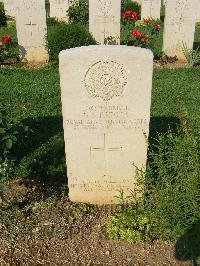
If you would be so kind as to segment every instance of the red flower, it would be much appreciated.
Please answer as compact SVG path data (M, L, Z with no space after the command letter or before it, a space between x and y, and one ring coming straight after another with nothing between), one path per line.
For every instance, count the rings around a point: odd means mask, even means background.
M131 20L136 21L138 20L137 13L133 11L132 11L130 15Z
M11 41L11 37L9 36L3 36L1 41L4 42L10 42Z
M147 42L148 36L144 34L143 34L140 40L145 43Z
M130 34L137 39L140 39L142 35L142 33L138 30L131 30Z
M161 25L159 24L155 24L154 27L156 29L160 29Z
M148 38L148 36L144 34L143 34L138 30L131 30L130 34L136 39L140 40L142 42L146 43Z
M150 20L144 19L144 24L148 25L150 22Z
M128 19L129 18L133 21L134 21L138 20L137 13L134 11L128 10L124 12L122 16L123 19Z

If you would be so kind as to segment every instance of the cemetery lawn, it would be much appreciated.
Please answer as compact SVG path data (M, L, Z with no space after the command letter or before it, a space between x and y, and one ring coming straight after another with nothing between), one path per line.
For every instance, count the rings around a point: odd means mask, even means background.
M41 265L192 265L187 255L180 261L174 257L174 246L176 242L165 242L160 240L153 243L135 244L130 244L123 241L116 241L108 240L105 227L107 216L114 211L114 207L99 207L82 204L75 204L70 202L67 196L67 186L61 108L58 66L51 64L39 70L35 69L13 68L9 67L0 69L0 109L8 119L15 118L16 126L20 133L17 138L17 142L13 149L15 160L15 166L12 172L12 178L7 181L10 187L4 194L3 201L0 205L0 265ZM154 69L150 131L150 142L156 136L157 132L166 133L169 127L174 131L178 125L186 126L195 135L199 135L200 125L200 113L199 109L200 97L200 68L164 69ZM26 129L26 131L21 130L20 122Z

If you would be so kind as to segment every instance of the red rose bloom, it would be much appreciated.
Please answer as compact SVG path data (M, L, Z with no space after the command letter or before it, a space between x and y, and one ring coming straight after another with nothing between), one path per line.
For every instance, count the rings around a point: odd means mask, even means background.
M11 37L9 36L3 36L1 41L4 42L10 42L11 41Z
M144 19L144 24L147 25L150 23L150 20Z
M154 27L156 29L160 29L161 25L159 24L155 24Z
M148 38L148 36L144 34L143 34L138 30L131 30L130 33L134 38L139 40L144 43L146 43Z
M122 16L123 19L128 19L129 18L133 21L134 21L138 20L137 13L134 11L128 10L124 12Z
M130 32L132 36L136 38L136 39L140 39L142 35L142 33L138 30L131 30L131 32Z
M133 11L132 11L130 15L131 20L136 21L138 20L137 13Z

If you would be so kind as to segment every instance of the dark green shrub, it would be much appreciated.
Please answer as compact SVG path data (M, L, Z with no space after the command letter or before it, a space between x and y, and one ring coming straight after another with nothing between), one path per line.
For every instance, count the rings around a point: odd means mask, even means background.
M50 26L59 26L61 24L67 24L63 21L58 21L56 18L52 17L48 17L47 20L47 24L48 28Z
M80 0L76 2L71 6L70 6L67 12L68 12L69 20L70 23L74 23L87 24L89 23L89 7L88 0Z
M58 60L58 56L59 52L65 49L73 48L75 47L86 46L94 44L96 44L95 40L93 38L89 32L86 28L86 27L79 24L63 24L54 27L50 27L48 33L48 44L49 50L50 60Z
M7 22L7 19L5 14L4 5L1 1L0 3L0 26L6 26Z

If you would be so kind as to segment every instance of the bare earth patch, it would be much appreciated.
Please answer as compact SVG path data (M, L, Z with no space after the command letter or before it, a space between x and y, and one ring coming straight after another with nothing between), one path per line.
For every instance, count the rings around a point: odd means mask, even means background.
M126 242L112 241L107 239L105 227L105 222L108 215L114 211L114 206L104 206L100 207L81 204L75 204L70 202L67 196L60 195L60 197L53 195L48 195L38 190L33 181L30 181L28 186L28 181L23 182L19 180L10 182L10 189L5 196L4 202L0 207L0 266L15 265L128 265L189 265L193 265L189 262L181 262L176 260L174 256L174 243L167 243L156 241L152 244L130 244Z

